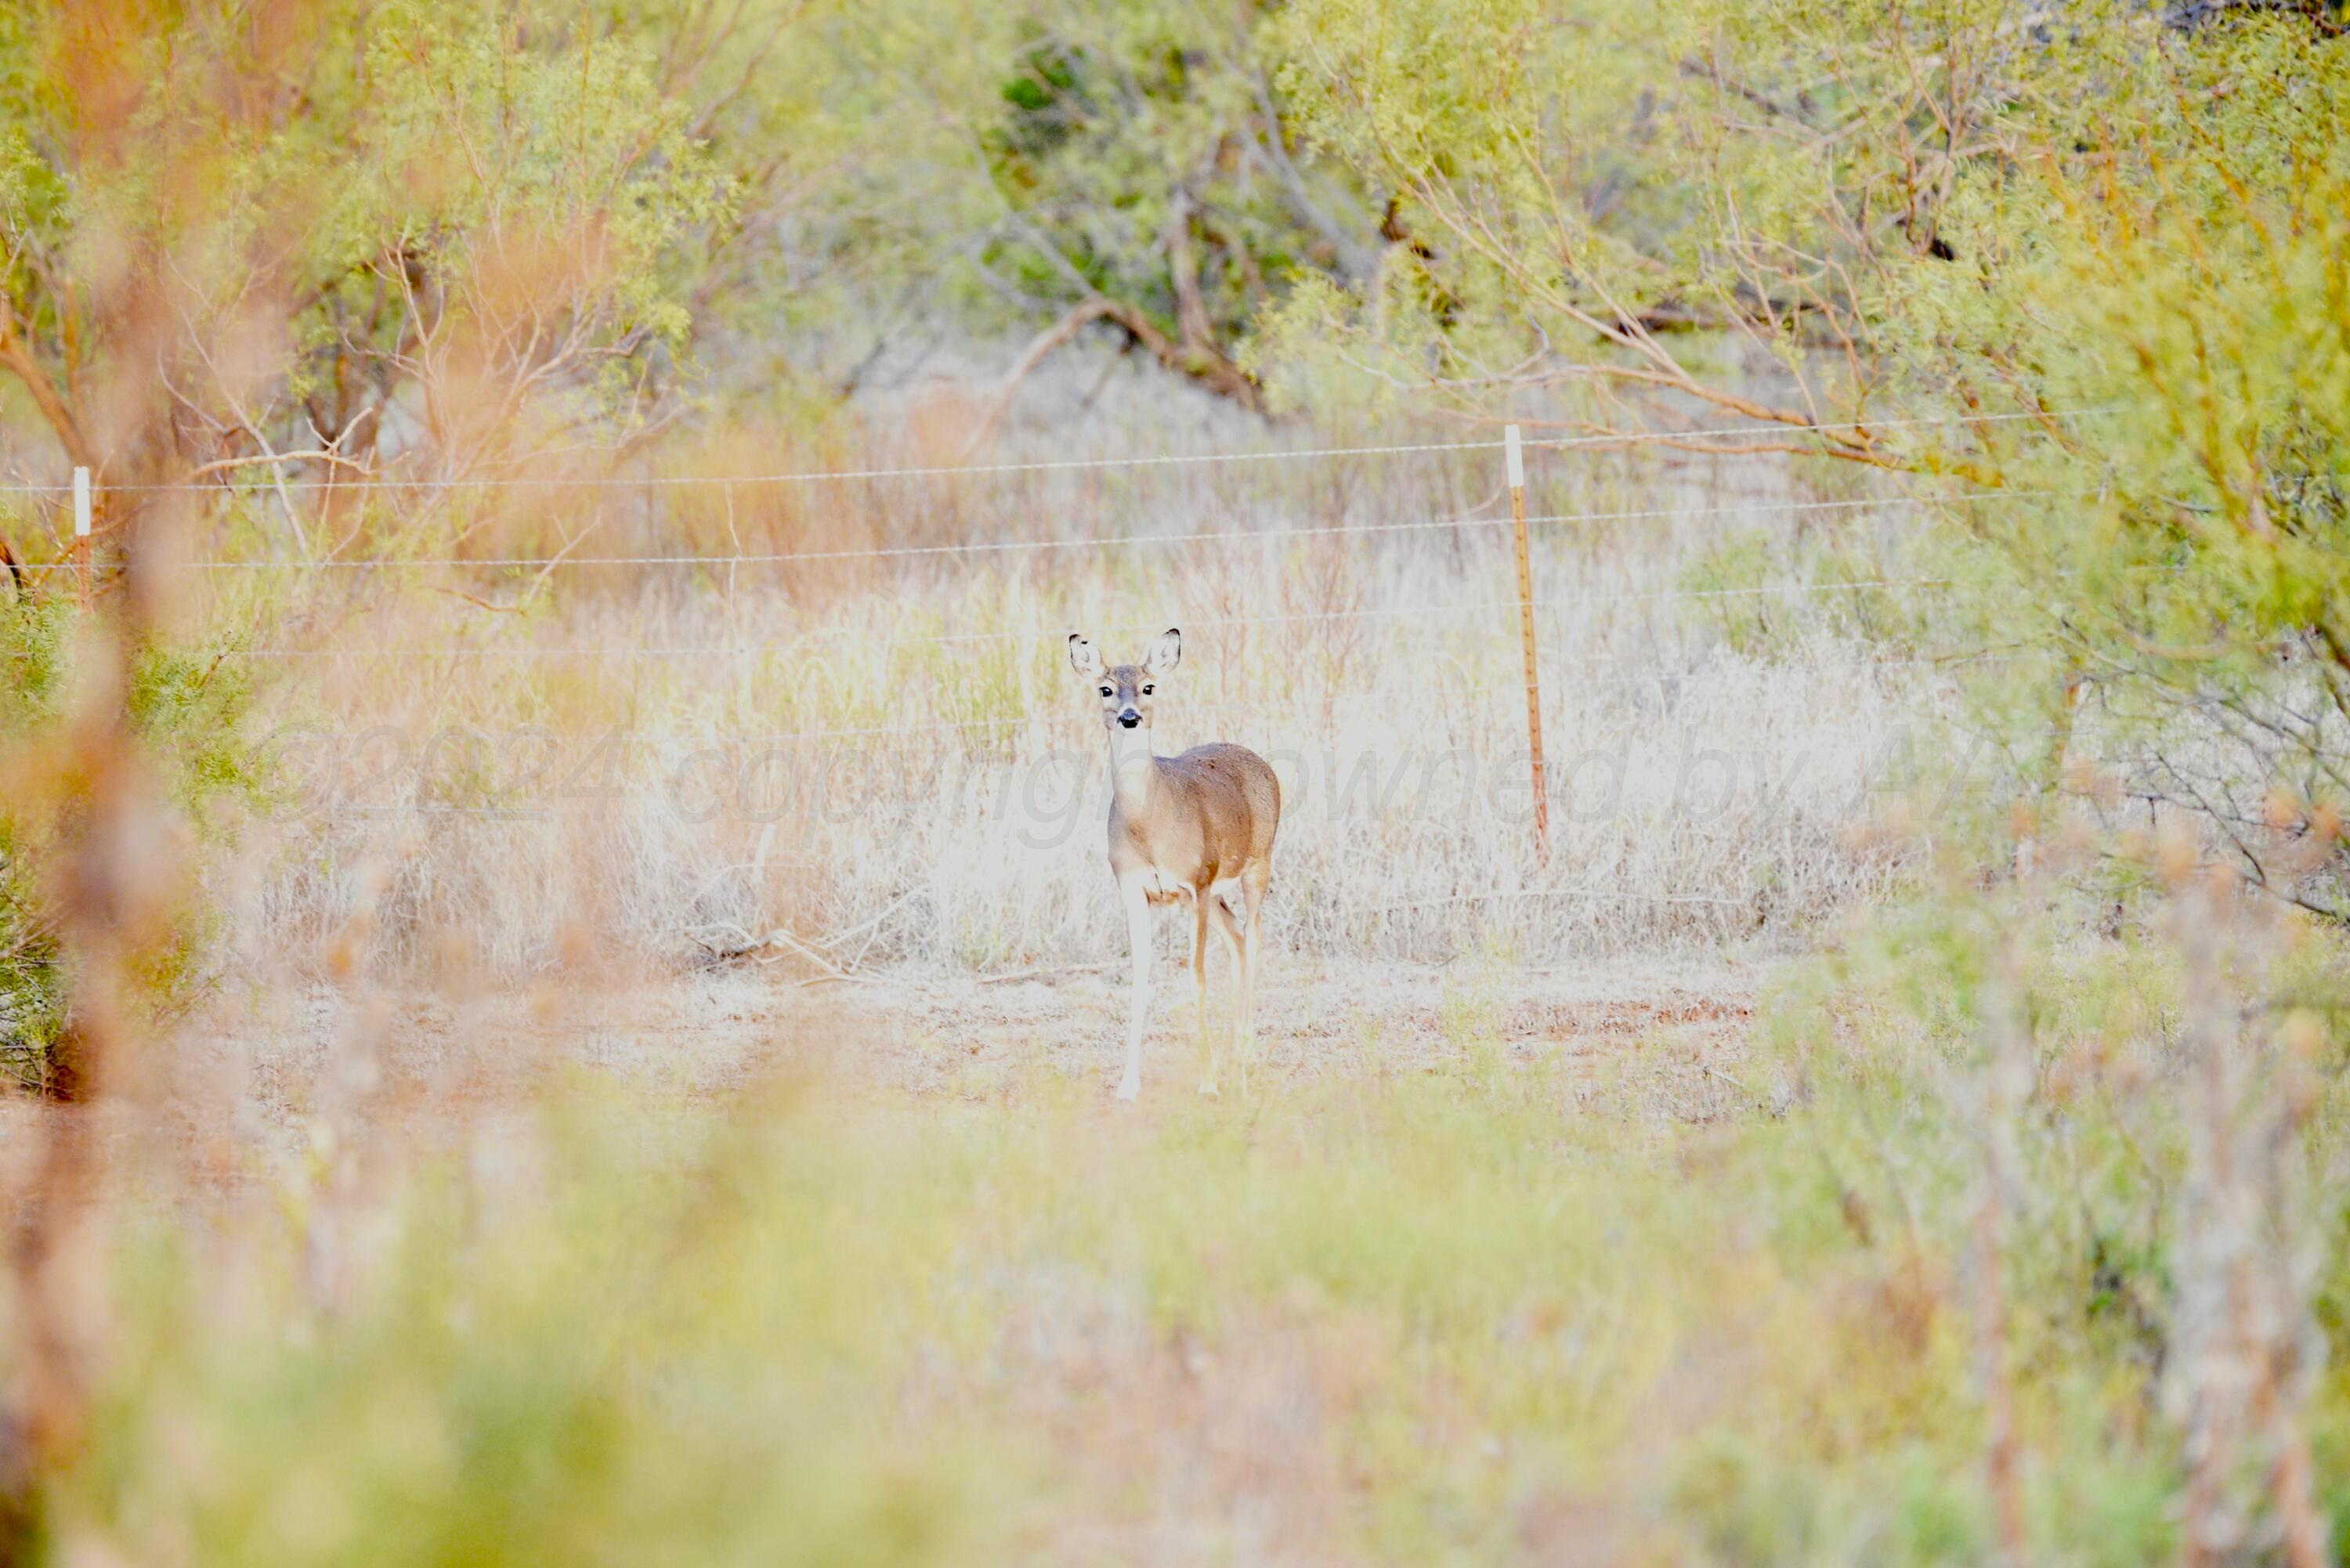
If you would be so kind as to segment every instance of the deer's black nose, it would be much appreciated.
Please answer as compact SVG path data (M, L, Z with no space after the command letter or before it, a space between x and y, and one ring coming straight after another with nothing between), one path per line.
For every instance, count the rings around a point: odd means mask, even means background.
M1139 711L1130 708L1122 711L1117 715L1118 722L1123 727L1130 729L1138 726L1141 721Z

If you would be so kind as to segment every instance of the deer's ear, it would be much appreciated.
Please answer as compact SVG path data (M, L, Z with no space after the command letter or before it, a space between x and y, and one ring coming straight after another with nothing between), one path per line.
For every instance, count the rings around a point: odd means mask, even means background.
M1162 675L1173 670L1180 660L1181 640L1180 629L1171 628L1153 641L1146 659L1146 666L1152 673Z
M1072 633L1067 644L1070 661L1080 676L1089 680L1098 676L1102 668L1099 654L1091 643L1081 635Z

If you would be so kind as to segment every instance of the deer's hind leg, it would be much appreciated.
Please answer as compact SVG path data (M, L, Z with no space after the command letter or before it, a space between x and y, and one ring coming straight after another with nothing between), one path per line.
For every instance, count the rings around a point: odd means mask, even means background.
M1195 981L1196 1025L1199 1044L1204 1064L1200 1093L1211 1096L1218 1094L1216 1047L1209 1027L1207 971L1207 938L1211 908L1221 909L1210 888L1196 888L1191 898L1194 919L1191 966Z
M1232 1052L1241 1063L1241 1093L1248 1093L1248 948L1256 929L1245 923L1245 904L1238 908L1218 897L1215 902L1215 931L1224 939L1224 946L1232 954L1232 981L1235 992L1232 1008Z
M1232 905L1221 898L1211 898L1212 919L1231 957L1235 985L1239 984L1245 972L1245 939L1239 916L1235 914ZM1243 1087L1245 1092L1247 1065L1243 1032L1243 1010L1235 1000L1232 1024L1232 1041L1234 1051L1242 1064Z
M1239 1017L1235 1026L1235 1052L1239 1058L1245 1094L1250 1060L1255 1050L1254 1003L1263 905L1269 888L1271 862L1259 860L1243 870L1241 878L1243 909L1236 951L1240 995Z

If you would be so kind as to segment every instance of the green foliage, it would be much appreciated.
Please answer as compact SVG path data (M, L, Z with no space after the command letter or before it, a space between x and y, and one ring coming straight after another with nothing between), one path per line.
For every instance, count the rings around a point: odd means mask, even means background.
M102 253L137 259L158 307L182 325L172 439L189 467L248 451L334 444L348 462L369 463L382 449L385 423L411 410L444 472L635 432L678 394L660 375L687 342L698 244L732 218L735 186L696 133L696 107L663 82L652 44L620 22L598 26L576 7L338 3L247 26L195 6L94 32L70 14L11 21L1 40L0 207L9 240L4 281L11 317L58 397L52 434L70 446L92 421L91 392L140 348L105 296L121 279L99 265Z
M2009 627L2057 649L2129 742L2111 765L2130 792L2182 805L2210 820L2241 873L2282 896L2337 912L2345 908L2334 829L2347 801L2350 536L2350 166L2340 129L2350 120L2350 48L2294 17L2232 21L2188 46L2147 50L2125 61L2149 110L2145 130L2116 146L2076 107L2079 158L2034 160L1953 208L1950 227L1985 259L1970 275L1922 281L1907 294L1905 358L1969 399L2000 390L2028 405L2108 410L2049 439L1991 439L1931 458L2005 485L2065 495L2033 507L1985 509L1970 531L2004 566Z
M1227 26L1145 0L1107 7L1039 7L1022 21L1023 45L1001 91L1006 113L980 134L991 176L1015 220L981 258L1002 268L1013 286L1042 298L1071 298L1077 289L1143 304L1172 335L1183 331L1180 287L1196 286L1215 337L1229 341L1243 334L1255 309L1289 274L1311 266L1332 271L1341 264L1337 239L1313 230L1320 210L1289 160L1245 9Z
M364 184L346 184L340 210L322 226L324 245L348 268L363 268L389 240L410 249L433 275L491 291L556 282L554 298L576 310L608 301L616 332L639 331L673 345L683 340L689 317L660 273L664 258L726 213L723 179L691 135L691 107L662 93L650 44L629 35L563 34L552 15L532 19L413 0L372 10L366 30ZM517 242L563 246L567 265L510 279L497 276ZM561 39L555 47L518 47L516 38L536 34Z
M23 808L29 792L20 787L0 791L0 1071L22 1082L41 1083L61 1020L62 986L55 924L48 909L40 850L46 846L50 827L46 812L37 816ZM13 738L35 735L53 721L63 680L63 610L53 605L0 606L0 658L8 676L0 681L0 734Z
M1765 534L1729 535L1697 556L1680 574L1676 587L1692 597L1691 612L1717 628L1729 649L1743 657L1782 658L1798 655L1806 643L1824 638L1853 640L1872 646L1892 659L1908 650L1908 635L1921 619L1918 589L1884 586L1900 576L1859 556L1857 548L1835 539L1808 538L1781 548Z
M1844 1189L1846 1212L1915 1246L1960 1251L1995 1195L2004 1207L2001 1301L2016 1376L2071 1382L2086 1400L2037 1439L2063 1449L2070 1475L2041 1474L2041 1499L2094 1562L2142 1562L2174 1550L2173 1502L2189 1425L2210 1399L2210 1252L2196 1228L2213 1224L2212 1166L2198 1148L2220 1128L2274 1155L2262 1175L2258 1225L2296 1268L2313 1267L2325 1367L2350 1351L2334 1303L2350 1282L2335 1177L2350 1134L2339 934L2256 901L2237 916L2210 975L2245 999L2227 1018L2231 1103L2218 1109L2203 1091L2192 960L2178 941L2132 929L2105 940L2082 936L2093 907L2052 880L1984 893L1954 855L1934 890L1879 911L1771 1008L1775 1057L1799 1084L1822 1163ZM2345 1383L2328 1370L2302 1418L2321 1451L2345 1417ZM2094 1455L2097 1431L2137 1433L2133 1450ZM2300 1347L2281 1375L2290 1382L2314 1369ZM2002 1059L2000 1035L2016 1030L2016 1055ZM2208 909L2165 920L2215 920Z
M1995 1539L1984 1476L1970 1259L1981 1153L1966 1083L1999 953L2023 925L2039 1064L2020 1131L2028 1177L2007 1250L2031 1547L2051 1560L2121 1564L2173 1552L2183 1464L2155 1394L2172 1320L2160 1259L2176 1241L2183 1156L2162 1099L2127 1087L2133 1055L2158 1060L2177 971L2151 948L2062 953L2011 910L1951 901L1901 910L1769 1012L1781 1043L1736 1071L1759 1094L1779 1075L1797 1102L1701 1127L1578 1107L1576 1070L1493 1058L1440 1074L1303 1083L1262 1095L1245 1116L1177 1102L1145 1122L1107 1119L1040 1064L1007 1107L800 1085L723 1113L654 1091L571 1092L473 1131L472 1158L422 1156L384 1193L355 1191L330 1138L219 1229L155 1227L117 1258L123 1339L88 1454L47 1480L50 1514L135 1552L164 1538L198 1563L474 1559L999 1562L1045 1520L1122 1535L1161 1509L1162 1398L1171 1378L1238 1467L1272 1466L1289 1506L1331 1521L1330 1545L1377 1562L1515 1560L1601 1530L1623 1557L1705 1563L1978 1563ZM2339 1153L2338 1089L2314 1123L2313 1162ZM2338 1377L2313 1408L2321 1433L2345 1420ZM2324 968L2341 955L2324 940L2292 963ZM2147 1324L2116 1330L2121 1298Z
M2116 793L2196 813L2251 880L2336 915L2346 909L2336 835L2350 802L2349 539L2350 410L2350 36L2314 14L2231 11L2176 27L2139 7L2089 0L2023 38L2004 4L1914 6L1852 0L1725 9L1703 0L1628 9L1535 0L1310 0L1284 10L1271 43L1302 131L1398 194L1388 265L1361 287L1324 281L1295 291L1259 347L1259 363L1310 392L1327 392L1332 363L1360 367L1381 392L1482 409L1536 392L1565 422L1775 421L1811 433L1778 444L1945 480L2001 503L1958 509L1944 562L1976 596L1931 629L1944 644L2047 654L2002 684L1989 714L2055 788L2071 728L2046 694L2088 692ZM1890 405L1955 417L1867 433L1838 426Z
M1302 273L1362 271L1375 222L1344 170L1295 146L1265 70L1253 10L905 0L857 7L756 0L716 13L690 0L645 0L585 10L547 0L489 8L431 0L328 0L248 27L203 6L148 13L109 32L19 10L0 23L0 195L9 306L70 414L87 423L90 386L130 343L99 297L116 280L96 263L105 246L143 256L185 335L179 453L190 466L243 454L248 442L460 471L639 440L711 395L788 421L842 394L897 340L936 336L940 313L980 332L1034 327L1097 296L1115 302L1170 366L1248 395L1230 360L1257 310Z
M63 444L104 430L124 386L172 401L114 461L182 470L332 441L344 459L454 474L639 442L691 408L705 371L746 404L839 393L890 337L1038 327L1098 297L1168 339L1174 369L1318 409L1355 397L1584 424L1777 422L1790 449L1897 471L1952 504L1890 570L1864 550L1731 537L1685 576L1737 652L1771 659L1821 636L2018 659L1970 685L2034 807L2071 788L2083 828L2184 806L2250 880L2340 919L2350 742L2350 40L2317 14L2244 7L2180 26L2120 0L2085 0L2038 27L2003 2L1588 0L1299 0L1274 9L893 0L870 7L338 0L312 6L136 8L109 34L75 9L0 8L0 201L9 369ZM1773 1008L1755 1083L1791 1112L1693 1128L1569 1111L1587 1085L1510 1067L1471 1003L1447 1009L1447 1072L1108 1129L1041 1084L1035 1116L998 1120L903 1103L733 1128L606 1109L545 1129L547 1189L516 1202L437 1165L390 1199L383 1250L338 1253L337 1183L310 1170L218 1257L159 1236L119 1261L132 1336L87 1455L44 1482L58 1530L97 1521L135 1557L995 1561L1020 1554L1024 1505L1069 1502L1066 1440L1027 1398L1060 1310L1114 1325L1143 1389L1282 1334L1328 1376L1327 1465L1371 1497L1340 1549L1409 1561L1499 1556L1595 1499L1632 1498L1619 1555L1721 1562L1977 1562L1994 1551L1970 1275L1986 1192L1997 1192L2033 1555L2117 1564L2171 1554L2186 1440L2163 1389L2189 1335L2193 1143L2178 1039L2194 998L2179 954L2065 889L2009 879L2014 834L1985 809L1935 823L1940 843L1993 852L1875 919ZM2262 1222L2324 1261L2311 1291L2332 1357L2303 1407L2324 1477L2350 1475L2350 1210L2329 1194L2344 1147L2338 940L2298 928L2246 1011L2294 1020L2301 1058L2247 1037L2315 1220L2278 1200ZM38 1081L63 1020L50 867L76 802L70 783L0 796L0 1067ZM130 719L179 810L213 834L261 789L236 665L157 649L134 671ZM938 691L949 722L992 723L1062 674L1050 650L908 641L836 686L778 658L758 700L780 725L878 725L896 682ZM68 722L71 616L53 600L0 612L0 733L32 755ZM145 975L161 1002L192 983L194 913ZM2100 887L2147 893L2145 860L2106 834ZM1912 573L1952 579L1931 606L1861 584ZM2096 722L2106 775L2072 784L2075 725ZM1952 421L1863 433L1840 422L1891 413ZM454 537L491 519L447 507L416 514Z
M1618 324L1658 310L1698 310L1722 325L1762 306L1731 238L1748 232L1762 214L1800 209L1794 190L1819 182L1819 166L1758 137L1750 144L1717 133L1721 91L1691 65L1749 22L1701 0L1631 8L1518 0L1417 0L1401 7L1345 0L1285 7L1272 44L1300 132L1394 194L1387 232L1395 240L1376 279L1361 289L1305 291L1275 331L1281 356L1305 363L1340 350L1396 392L1466 401L1530 385L1589 384L1603 405L1623 386L1673 385L1705 360L1703 346L1669 348Z
M61 753L68 714L74 613L54 599L0 608L0 662L11 674L0 686L0 776L9 783L0 793L0 1074L34 1087L49 1084L65 1017L65 971L53 892L60 841L82 799L84 783L44 762ZM174 813L195 826L201 841L214 844L234 834L239 809L259 802L268 787L267 777L242 730L252 694L250 677L228 662L188 649L155 648L145 652L131 674L130 719L133 734ZM137 1002L152 1009L182 1002L197 981L206 915L199 907L178 909L171 938L143 960L135 979L147 993Z

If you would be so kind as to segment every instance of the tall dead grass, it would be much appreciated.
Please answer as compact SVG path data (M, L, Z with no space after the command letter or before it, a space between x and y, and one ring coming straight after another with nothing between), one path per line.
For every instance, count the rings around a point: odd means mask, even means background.
M1273 758L1287 791L1269 935L1295 951L1438 961L1471 951L1532 960L1782 940L1883 888L1914 844L1861 831L1912 758L1947 750L1954 676L1862 639L1839 594L1804 592L1819 532L1866 572L1898 569L1899 518L1789 509L1814 496L1778 464L1646 453L1563 453L1537 469L1534 513L1645 515L1537 524L1536 556L1555 855L1535 864L1507 529L1397 526L1503 514L1497 454L1482 451L779 483L771 475L796 462L861 469L917 463L954 452L917 417L868 451L773 451L741 436L674 455L665 478L733 474L733 484L623 484L546 494L535 523L503 492L497 527L447 535L436 559L567 558L560 567L238 568L196 572L207 621L268 677L265 705L287 795L223 885L244 959L316 971L364 906L379 965L462 961L509 975L544 968L580 940L648 965L735 949L779 929L830 963L1027 967L1104 958L1120 940L1099 844L1107 799L1100 736L1062 656L1066 632L1082 628L1115 651L1170 623L1187 628L1187 657L1159 709L1159 749L1235 739ZM1675 597L1693 568L1735 539L1762 567L1750 587ZM1106 455L1183 448L1133 411L1087 449ZM1273 450L1262 428L1207 421L1191 441L1204 453ZM1055 462L1078 453L1034 430L1003 455ZM1733 635L1727 605L1772 607L1767 636ZM1367 443L1365 432L1299 432L1291 444Z

